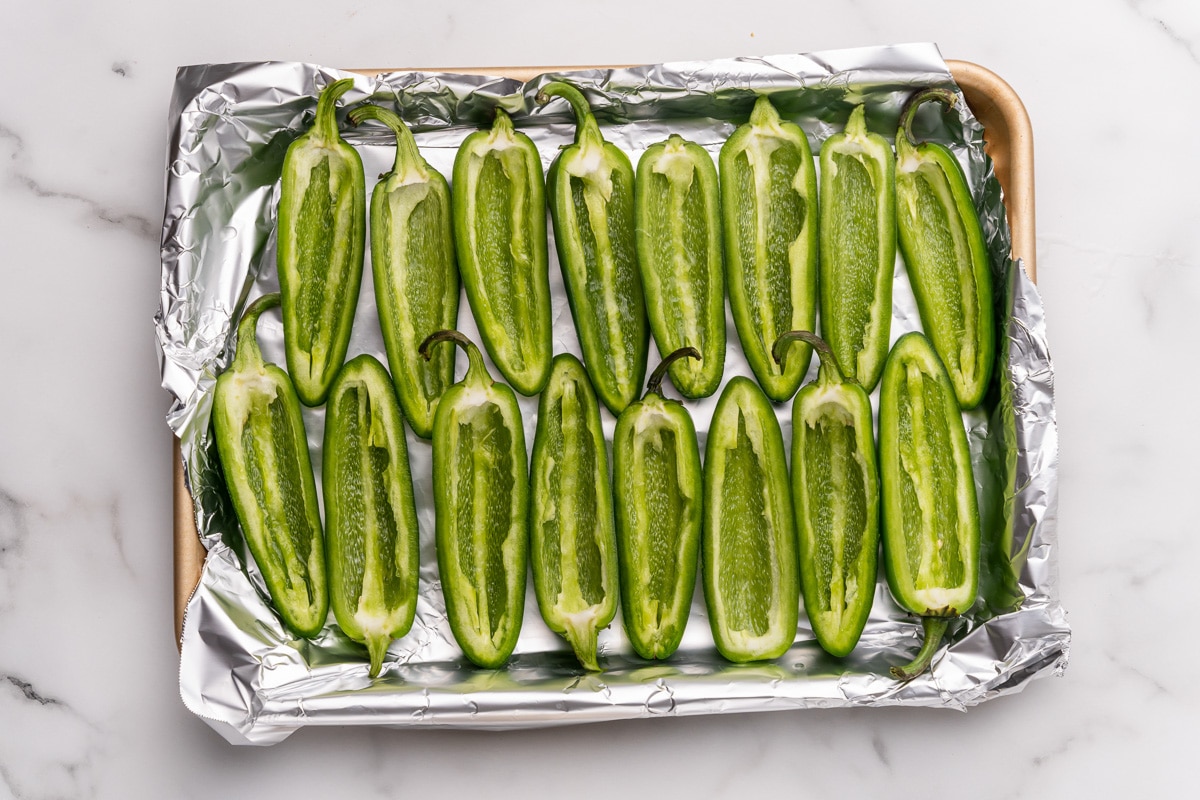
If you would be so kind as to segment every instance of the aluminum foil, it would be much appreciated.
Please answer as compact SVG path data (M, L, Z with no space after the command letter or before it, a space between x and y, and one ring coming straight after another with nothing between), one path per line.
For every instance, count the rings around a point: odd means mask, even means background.
M919 644L919 621L894 604L880 576L873 610L858 648L846 659L834 659L819 649L803 616L791 651L773 662L734 666L714 649L699 580L689 625L678 654L662 664L637 658L617 621L600 635L601 674L582 672L564 641L545 628L530 590L520 642L507 669L482 671L465 662L448 629L434 555L430 444L408 435L421 535L421 594L414 629L392 645L381 676L368 679L364 648L343 636L332 620L314 641L298 640L282 627L238 529L219 470L209 420L214 377L231 361L233 325L250 299L276 289L274 227L280 168L287 145L310 125L319 88L344 76L355 80L344 107L370 99L399 110L431 165L449 177L457 145L500 105L537 144L546 167L575 129L565 101L539 108L533 99L544 82L564 77L584 89L606 136L636 160L644 149L675 131L703 145L715 156L760 93L769 93L783 115L803 127L815 152L826 137L842 128L853 105L868 102L868 125L890 137L905 99L919 86L957 88L935 45L911 45L762 58L742 58L542 75L531 81L428 72L356 75L305 63L257 63L180 68L170 111L171 136L162 245L162 305L156 319L163 387L175 398L166 421L180 439L200 537L208 553L201 580L186 609L179 673L185 705L234 743L273 743L304 725L376 724L504 729L640 717L842 706L915 705L963 709L1065 668L1071 635L1057 593L1056 506L1057 435L1053 402L1053 377L1039 295L1019 264L1013 264L1000 188L983 149L982 129L963 101L952 114L919 114L918 134L952 146L969 179L985 228L998 289L1005 379L981 409L965 413L986 537L979 602L953 624L931 672L905 684L888 677L887 667L909 660ZM369 177L389 170L394 153L392 135L380 126L343 126L345 136L361 153ZM371 280L363 280L349 356L366 351L385 361ZM556 352L580 352L552 245L550 267ZM920 325L907 275L896 259L892 340ZM276 314L258 326L264 355L283 364L282 327ZM730 318L724 379L751 374ZM319 486L323 410L309 409L304 416ZM687 404L703 445L717 396ZM527 443L533 441L537 399L522 398ZM464 297L458 326L473 338L478 334ZM790 403L776 407L786 440L791 434ZM601 410L610 442L615 419Z

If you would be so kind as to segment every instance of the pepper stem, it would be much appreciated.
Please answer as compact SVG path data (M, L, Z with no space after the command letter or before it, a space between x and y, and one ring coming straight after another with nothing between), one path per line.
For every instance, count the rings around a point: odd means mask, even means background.
M768 127L777 125L781 122L781 117L767 95L762 95L757 98L749 119L750 124L757 127Z
M391 637L387 634L367 633L366 638L366 644L370 660L369 677L374 678L379 675L391 641Z
M946 89L930 88L919 92L909 99L901 112L900 123L900 129L903 133L907 144L915 147L918 143L912 132L912 126L916 112L921 105L929 101L936 101L945 104L948 108L952 108L957 104L958 95Z
M382 122L392 130L396 137L396 154L392 174L403 175L410 171L418 173L424 180L428 178L428 165L425 159L421 156L411 131L399 116L388 109L372 104L368 104L353 109L349 114L349 121L356 126L366 120L376 120Z
M949 618L945 617L923 617L924 641L920 650L911 663L901 666L893 666L890 670L891 675L900 680L910 680L918 676L928 668L948 626Z
M432 356L432 346L442 342L451 341L464 349L468 356L469 362L468 370L464 380L489 385L494 382L487 370L478 347L466 336L455 330L439 330L428 336L419 347L418 352L428 362Z
M671 364L684 357L702 360L701 354L695 347L687 346L673 351L662 360L652 373L647 384L646 394L654 393L665 398L661 389L661 384Z
M254 367L263 364L263 358L257 339L256 333L258 320L263 312L280 305L280 294L276 292L260 296L246 308L237 327L237 343L233 367L239 369Z
M602 146L604 141L590 106L581 91L573 85L560 81L553 81L542 87L536 98L539 105L546 105L555 96L561 97L570 103L577 121L577 129L575 141L577 145L591 144Z
M836 357L829 345L823 339L808 331L798 330L784 333L779 336L772 347L772 356L781 369L785 369L785 363L791 344L796 341L802 341L812 346L820 357L821 365L817 378L822 382L845 383L846 380L837 362Z
M339 138L336 116L336 101L353 86L353 79L346 78L334 82L326 86L319 96L313 130L313 135L317 138L332 140Z
M844 129L844 133L848 137L856 139L861 139L867 137L868 131L865 120L865 104L860 104L853 109Z

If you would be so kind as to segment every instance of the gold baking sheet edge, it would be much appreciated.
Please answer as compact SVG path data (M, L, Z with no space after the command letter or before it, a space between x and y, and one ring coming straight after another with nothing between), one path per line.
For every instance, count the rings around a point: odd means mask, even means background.
M995 73L969 61L947 60L947 64L974 114L985 129L986 150L992 159L997 177L1004 191L1004 201L1009 219L1013 256L1023 259L1027 275L1036 282L1034 171L1032 128L1026 109L1015 91ZM206 553L197 533L192 500L186 486L179 439L173 441L174 480L173 495L174 521L174 551L175 627L177 647L181 645L184 610L199 581ZM594 67L526 67L466 68L443 70L470 74L498 75L526 81L542 73L593 68ZM376 74L395 70L352 70L364 74Z

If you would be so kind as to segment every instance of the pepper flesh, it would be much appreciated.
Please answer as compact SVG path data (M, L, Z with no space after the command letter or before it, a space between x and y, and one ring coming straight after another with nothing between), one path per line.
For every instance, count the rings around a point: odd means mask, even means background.
M636 652L645 659L666 659L677 650L686 628L694 590L701 529L703 485L699 452L694 425L684 405L663 396L660 385L672 360L687 355L694 358L700 354L687 347L668 356L651 375L645 397L630 404L619 416L613 438L614 490L620 571L621 603L626 632Z
M419 533L403 423L392 380L382 365L371 355L361 355L347 362L333 383L327 405L323 449L323 487L325 504L327 563L331 604L339 627L352 639L366 644L370 661L369 676L377 677L391 640L406 635L413 624L416 609L419 565Z
M597 671L597 639L599 631L609 625L615 616L619 591L614 520L606 447L597 399L582 364L573 356L563 353L554 359L549 380L539 399L539 410L531 464L531 560L536 594L542 615L549 628L567 639L581 664L587 669Z
M279 293L262 296L247 308L238 326L238 347L231 366L217 378L213 403L213 419L217 446L228 490L245 539L265 581L273 603L286 626L299 636L311 638L321 631L327 616L328 605L321 523L314 480L299 400L287 374L275 364L265 363L256 340L256 326L261 313L280 304Z
M513 388L527 396L539 393L549 377L553 349L545 213L545 191L540 155L529 137L514 130L509 116L498 108L492 129L471 133L458 149L454 166L454 220L462 274L469 302L488 353Z
M583 95L572 85L553 81L542 88L537 101L545 105L555 95L568 100L578 121L575 143L563 149L550 168L548 197L557 249L570 304L585 363L599 398L616 415L637 397L645 372L649 341L649 331L637 261L634 210L634 172L627 156L620 149L605 141Z
M638 164L635 194L638 256L651 330L660 353L670 353L684 346L693 346L701 352L700 361L680 359L670 366L671 381L686 398L707 397L716 391L722 377L725 355L724 271L717 171L710 155L703 148L672 133L666 141L648 147Z
M820 282L821 330L845 375L858 381L869 393L878 383L888 352L892 311L892 286L896 255L895 160L888 140L867 130L864 105L855 107L843 132L827 138L821 148Z
M745 356L764 392L778 403L792 397L805 377L812 347L802 342L791 343L785 371L770 356L769 349L781 333L793 330L813 330L816 319L818 263L817 181L811 150L804 132L794 124L783 122L767 96L758 98L748 123L738 128L721 149L719 163L730 306Z
M918 107L932 99L953 107L958 96L945 90L933 89L914 94L904 109L896 139L897 166L896 179L899 242L915 294L923 328L945 366L962 409L971 409L981 402L989 384L995 356L992 285L988 254L971 192L959 162L948 149L934 142L915 143L911 126Z
M350 78L330 83L320 95L313 127L289 146L283 163L278 211L277 270L281 289L287 366L300 399L309 407L322 403L346 355L361 282L365 233L365 180L362 162L356 151L339 136L335 113L336 100L354 84Z
M904 335L893 348L884 370L880 399L880 465L883 505L885 568L891 592L900 605L923 618L927 639L917 659L908 665L891 669L894 676L905 679L919 675L929 664L949 619L972 607L977 592L980 527L972 468L965 430L950 378L928 339L916 332Z
M794 521L782 435L773 408L763 391L752 381L739 375L728 382L720 397L710 425L706 447L704 477L704 525L703 550L705 595L712 632L718 649L726 659L737 662L772 659L783 655L794 641L797 630L799 599Z
M807 331L785 334L773 349L781 354L788 337L801 337L813 345L822 361L817 380L802 387L795 397L792 415L792 490L799 544L800 581L804 605L820 646L838 658L850 654L859 640L873 603L877 573L879 486L870 398L863 387L851 379L844 379L831 346Z
M477 347L457 331L440 331L430 335L419 348L425 358L434 345L450 340L467 351L469 365L465 377L446 391L435 412L433 439L433 478L437 556L448 619L455 638L469 660L480 667L500 668L511 656L520 633L524 610L528 541L528 482L523 425L515 394L507 385L492 381Z
M349 116L354 125L371 118L385 123L396 135L396 154L393 168L374 187L371 202L371 263L379 320L392 377L401 407L415 433L423 438L431 437L435 407L443 392L453 383L454 349L439 349L428 363L417 356L417 347L431 332L456 326L460 293L452 227L450 190L445 179L422 158L410 130L396 114L375 105L356 107Z

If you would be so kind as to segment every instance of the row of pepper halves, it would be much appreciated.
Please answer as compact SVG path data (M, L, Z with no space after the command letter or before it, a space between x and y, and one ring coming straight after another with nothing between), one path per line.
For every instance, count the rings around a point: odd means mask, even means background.
M822 148L821 282L822 328L834 350L806 331L815 327L817 182L806 138L763 98L721 151L721 186L731 307L748 361L766 394L745 377L729 381L711 422L703 477L692 419L657 389L667 368L685 396L708 396L719 385L724 363L724 273L716 171L706 151L675 136L646 150L635 178L625 154L604 141L581 93L566 84L549 84L539 99L568 98L580 123L576 140L550 168L550 204L559 254L586 363L551 353L542 174L535 146L499 111L494 128L469 135L456 157L453 215L445 180L425 163L400 118L374 105L356 108L350 120L381 119L397 132L396 164L371 197L373 275L392 379L375 359L364 355L343 366L361 273L364 181L359 156L338 134L333 107L349 80L322 92L313 129L287 151L279 209L279 268L289 375L263 361L253 334L257 316L280 299L270 295L246 311L233 364L218 380L214 414L218 449L239 520L284 622L301 636L319 633L327 617L325 563L336 620L349 637L366 643L376 675L391 639L408 631L416 609L417 530L400 407L419 436L433 436L438 563L451 629L469 659L483 666L501 666L515 647L523 613L528 536L532 535L535 590L547 625L568 639L583 665L596 670L596 634L615 617L618 569L626 630L640 656L664 659L677 648L688 618L703 519L705 595L717 648L733 661L775 658L794 641L801 586L818 641L833 654L848 654L859 638L874 595L880 488L867 392L884 372L880 450L889 584L900 603L925 618L926 642L914 663L893 671L902 678L927 666L949 619L974 602L979 535L971 468L958 407L979 403L991 372L991 297L982 238L961 170L948 150L908 142L913 113L927 94L918 95L905 111L897 144L901 181L886 139L867 133L862 107ZM456 245L466 291L490 356L523 394L541 393L530 485L519 409L510 387L492 382L475 347L451 331L457 320ZM886 362L899 195L899 236L932 346L919 334L902 337ZM297 395L310 406L328 400L323 458L326 522L324 541ZM814 345L822 355L820 377L796 396L791 493L781 435L770 404L796 393ZM637 402L648 347L643 287L657 344L668 355ZM615 481L610 482L596 393L619 418L614 441ZM454 387L452 353L430 345L448 337L467 347L471 367Z

